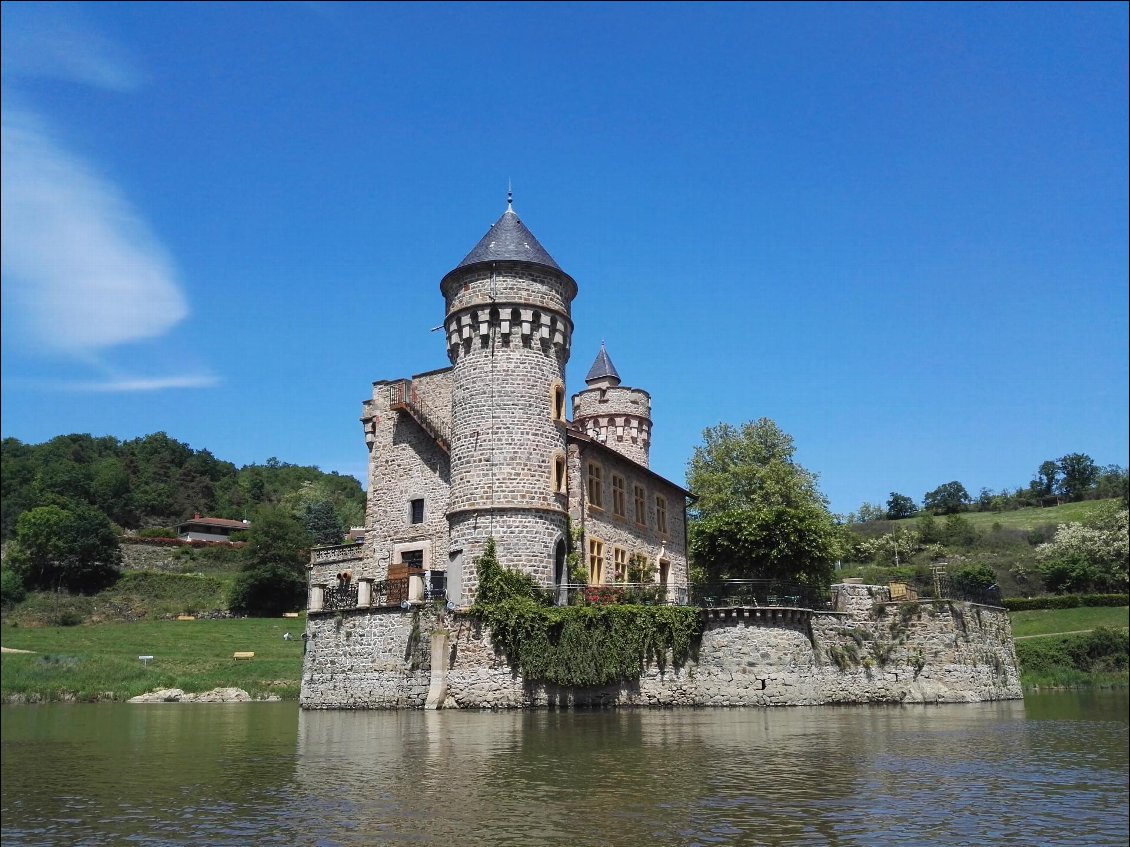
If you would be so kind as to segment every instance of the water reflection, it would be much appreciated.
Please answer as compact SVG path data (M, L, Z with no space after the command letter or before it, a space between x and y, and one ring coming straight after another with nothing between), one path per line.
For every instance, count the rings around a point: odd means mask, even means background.
M1126 696L1126 692L1043 697L992 704L939 706L589 712L298 712L292 705L19 707L3 709L3 840L5 845L139 844L504 845L618 845L1109 845L1126 843L1128 774Z

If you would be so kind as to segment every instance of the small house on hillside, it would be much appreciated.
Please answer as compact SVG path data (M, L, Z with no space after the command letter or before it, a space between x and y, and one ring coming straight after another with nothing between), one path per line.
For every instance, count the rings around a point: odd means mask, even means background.
M206 517L196 514L192 519L177 526L178 537L184 540L229 541L232 534L236 532L247 531L250 527L250 522L246 520L234 520L219 518Z

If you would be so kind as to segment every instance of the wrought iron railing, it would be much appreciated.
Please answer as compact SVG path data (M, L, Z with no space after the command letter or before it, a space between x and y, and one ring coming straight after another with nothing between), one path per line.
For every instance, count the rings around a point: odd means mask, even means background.
M775 606L813 609L829 609L833 605L830 590L790 582L775 580L724 580L693 587L690 604L708 608L734 606L771 607Z
M564 584L557 587L540 589L546 602L555 605L606 605L619 604L642 605L687 605L687 594L686 589L651 582L647 583L622 583L593 585L581 584Z
M411 381L403 380L390 385L390 407L394 409L402 409L408 412L436 441L443 450L448 450L450 443L450 428L442 416L413 394Z
M338 611L356 608L358 604L358 585L352 584L329 586L325 588L323 595L323 609L327 611Z

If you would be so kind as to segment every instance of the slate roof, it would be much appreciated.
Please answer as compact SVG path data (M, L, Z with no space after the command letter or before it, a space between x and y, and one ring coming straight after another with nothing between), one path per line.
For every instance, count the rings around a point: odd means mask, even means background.
M510 207L510 206L464 259L457 265L455 269L490 261L523 261L546 266L559 271L562 270Z
M604 343L602 342L600 350L585 379L586 383L610 377L619 382L620 377L607 353Z

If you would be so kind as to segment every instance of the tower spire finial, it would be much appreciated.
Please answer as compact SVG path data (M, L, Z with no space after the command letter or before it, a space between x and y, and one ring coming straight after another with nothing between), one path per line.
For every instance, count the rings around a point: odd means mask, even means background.
M507 211L512 211L512 186L510 178L508 178L507 201Z

